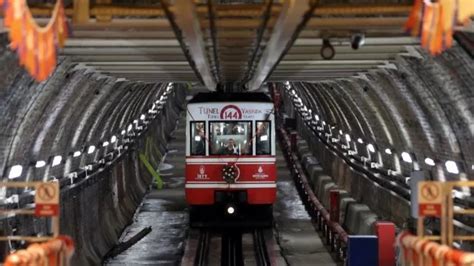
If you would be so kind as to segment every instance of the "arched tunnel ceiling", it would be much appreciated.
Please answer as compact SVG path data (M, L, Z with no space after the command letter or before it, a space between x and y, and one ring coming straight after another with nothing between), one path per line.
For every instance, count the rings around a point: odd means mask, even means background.
M403 29L412 1L293 1L298 4L285 7L283 1L197 1L189 6L190 1L171 1L151 1L140 5L135 3L124 6L122 2L100 1L90 4L90 8L84 7L82 17L74 18L73 35L68 41L62 55L69 56L74 61L93 68L104 74L149 82L215 80L205 85L229 82L250 83L251 79L276 81L291 80L321 80L352 76L360 72L386 65L399 53L410 52L411 47L418 45L418 40L407 36ZM323 38L329 38L336 51L335 57L331 60L323 60L319 54ZM361 32L366 36L366 44L357 51L350 48L350 35ZM43 5L34 5L31 11L38 16L49 14L50 9ZM65 12L73 18L74 11L71 5ZM309 15L307 21L302 21L305 14ZM179 12L189 7L190 12ZM300 10L292 10L296 6L301 6ZM281 25L274 30L279 19ZM192 27L195 22L201 27ZM183 53L183 48L191 53Z

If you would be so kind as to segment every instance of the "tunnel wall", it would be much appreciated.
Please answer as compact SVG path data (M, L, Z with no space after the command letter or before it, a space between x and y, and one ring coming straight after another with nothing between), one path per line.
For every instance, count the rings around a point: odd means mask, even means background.
M36 181L57 179L61 187L61 233L72 236L76 243L76 252L73 259L73 265L100 265L103 256L117 243L123 229L131 222L136 209L154 178L153 174L144 164L148 163L156 170L166 150L166 145L179 114L184 109L185 91L182 84L145 84L105 76L71 63L65 58L61 58L54 74L46 82L36 83L18 66L16 56L7 49L5 40L0 38L0 143L0 169L4 181ZM44 234L50 232L45 219L18 216L0 220L2 234L29 235ZM33 192L22 190L1 190L2 204L12 207L24 207L33 201ZM21 166L22 170L19 176L10 179L13 166ZM38 161L44 161L44 166L36 167ZM8 250L4 244L3 255Z
M286 111L292 116L300 117L298 125L300 134L307 140L327 175L331 176L340 189L348 191L355 200L366 204L382 219L392 220L402 227L409 214L409 178L411 173L417 169L416 164L403 162L401 152L408 152L417 163L426 180L464 180L473 178L474 151L473 131L474 95L474 61L461 47L455 47L436 57L432 57L421 50L415 50L408 54L398 56L392 65L361 74L357 77L312 83L292 83L289 90L283 93ZM459 169L459 174L448 173L445 163L449 160L455 161ZM458 199L469 199L469 190L459 190ZM435 160L435 166L430 166L424 162L426 157ZM354 160L363 163L360 168L353 164ZM375 151L369 151L368 144L372 144ZM357 151L349 156L348 150ZM386 153L386 149L390 149L391 154ZM351 138L348 142L346 134Z

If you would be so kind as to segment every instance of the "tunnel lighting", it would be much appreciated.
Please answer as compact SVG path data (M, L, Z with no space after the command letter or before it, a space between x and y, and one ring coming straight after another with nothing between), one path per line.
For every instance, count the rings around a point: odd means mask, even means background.
M351 138L349 134L346 134L345 137L346 141L349 142L351 141Z
M287 81L286 80L285 85L289 86L291 84L289 83L291 82Z
M434 166L435 165L435 161L432 159L427 157L427 159L426 157L424 161L425 163L426 164L430 166Z
M358 138L357 141L358 143L363 144L364 143L362 139L360 138Z
M296 91L293 89L292 88L291 93L294 95L296 95Z
M336 127L335 126L331 126L331 129L335 129Z
M357 49L365 44L365 38L364 34L358 33L359 34L354 34L351 38L351 45L352 49L356 50Z
M318 115L316 115L314 116L316 121L319 121L320 119Z
M367 146L368 150L372 153L375 153L375 149L373 145L372 144L368 144Z
M110 141L111 143L115 143L117 141L117 137L115 135L113 136L112 136Z
M140 116L140 120L145 120L146 116L147 115L143 114Z
M386 148L385 151L385 153L391 155L392 154L392 150L388 148Z
M324 127L326 124L326 122L324 121L322 123Z
M235 211L234 207L230 206L227 208L227 213L230 214L234 214L235 212Z
M342 135L343 135L343 131L341 130L339 130L339 134Z
M105 147L106 147L110 144L108 143L110 142L107 141L103 142L102 146Z
M335 55L335 50L328 39L324 39L323 42L323 44L320 50L320 54L323 59L328 60L332 59Z
M95 147L96 146L93 145L89 146L87 153L90 154L94 152L95 151Z
M73 157L78 157L82 154L81 151L76 151L73 153Z
M405 162L410 163L414 162L413 161L409 153L405 152L402 152L401 157L402 155L402 160Z
M136 118L134 121L133 119L133 124L138 124L138 120Z
M128 132L132 130L133 129L133 125L132 124L129 124L128 128L127 126L127 130Z
M51 166L53 167L58 165L60 164L62 160L62 156L56 155L58 156L54 156Z
M449 160L447 161L446 161L445 165L448 172L454 174L459 174L459 170L457 164L453 161Z
M8 178L10 179L14 179L20 177L22 173L22 171L23 169L21 165L16 165L12 167L11 167Z
M42 160L41 161L37 161L35 165L36 168L41 168L45 166L46 164L46 162Z
M268 141L268 136L266 135L264 135L260 137L260 141Z
M121 132L121 135L125 135L126 133L125 129L124 131L123 129Z

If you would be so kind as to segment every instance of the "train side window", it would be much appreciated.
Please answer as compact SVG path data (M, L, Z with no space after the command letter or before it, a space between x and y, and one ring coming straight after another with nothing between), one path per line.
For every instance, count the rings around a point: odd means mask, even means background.
M256 134L255 132L256 139L255 144L256 142L256 155L270 155L271 153L271 141L270 126L270 122L268 121L256 121Z
M201 156L205 155L206 151L206 139L205 126L205 122L200 121L200 122L195 121L197 122L191 122L191 142L190 140L191 146L191 155L201 155Z

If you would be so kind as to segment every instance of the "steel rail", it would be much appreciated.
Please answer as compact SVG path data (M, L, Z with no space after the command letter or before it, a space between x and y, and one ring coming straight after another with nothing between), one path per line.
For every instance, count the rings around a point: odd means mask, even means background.
M210 233L206 230L201 230L200 232L198 245L194 262L194 265L199 266L203 266L208 265L209 246L210 238Z
M242 232L226 232L222 234L221 265L232 266L237 266L244 265L243 255L242 248Z
M265 239L264 230L260 229L257 229L253 230L253 236L254 248L256 256L256 261L258 266L269 266L272 264L271 263L268 252Z

